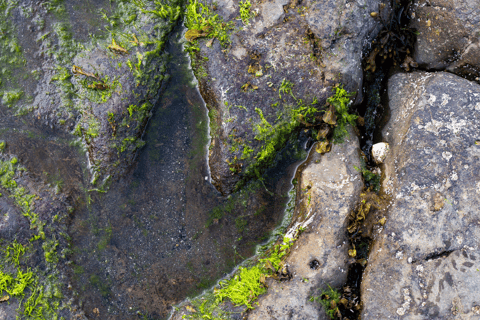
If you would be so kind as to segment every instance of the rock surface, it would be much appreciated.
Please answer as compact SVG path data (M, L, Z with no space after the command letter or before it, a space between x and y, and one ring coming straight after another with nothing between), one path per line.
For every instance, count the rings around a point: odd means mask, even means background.
M349 92L358 92L356 102L361 101L363 74L361 64L363 47L380 31L381 22L371 17L370 12L377 11L380 1L374 0L363 3L340 0L317 1L307 0L300 3L282 0L264 2L252 2L251 12L258 13L244 26L238 18L238 4L227 1L218 1L218 12L227 21L236 21L238 29L231 34L231 48L224 48L216 39L210 49L204 45L207 40L200 41L200 51L196 61L206 69L205 74L197 71L202 94L211 111L211 120L218 122L218 129L212 131L213 140L210 155L212 177L219 191L229 194L241 178L241 174L231 175L232 163L239 164L243 171L256 160L244 156L245 144L254 150L253 156L266 144L255 139L257 132L256 125L262 122L257 107L272 126L290 118L289 110L296 107L300 99L309 105L316 98L321 106L331 94L331 87L341 82ZM293 85L291 94L281 91L284 79ZM387 6L381 13L387 16L390 10Z
M480 41L479 37L480 33L480 3L475 0L416 0L413 5L415 12L411 25L419 31L414 58L421 67L438 70L448 68L448 70L463 75L467 76L472 80L480 75Z
M480 85L447 73L419 73L397 74L389 80L390 119L383 131L383 137L390 145L390 152L384 164L383 190L392 196L392 200L384 229L372 249L362 283L363 319L479 319L478 311L480 303L478 293L480 282L480 213L479 209L480 179L480 148L478 144L480 128Z
M259 298L259 305L248 315L248 319L329 319L320 304L308 300L313 296L319 296L322 290L327 289L327 284L333 287L340 287L346 282L349 242L346 236L347 217L354 208L363 186L361 175L353 166L360 166L359 146L358 139L350 129L350 137L347 142L339 145L333 145L332 151L321 156L313 149L301 174L298 185L297 202L294 225L300 223L307 228L299 237L286 261L289 271L293 273L293 277L290 281L282 282L272 280L268 281L269 288L267 293Z
M172 30L181 12L181 8L172 3L172 8L178 12L176 17L160 17L154 13L158 8L153 5L140 3L101 1L76 3L78 1L45 1L37 2L26 0L20 5L15 1L4 1L1 6L0 21L1 38L0 47L0 106L7 116L23 116L29 127L35 127L70 133L79 137L87 154L93 185L111 176L116 177L131 165L136 152L144 143L141 139L152 108L156 101L165 71L166 59L163 53L166 37Z

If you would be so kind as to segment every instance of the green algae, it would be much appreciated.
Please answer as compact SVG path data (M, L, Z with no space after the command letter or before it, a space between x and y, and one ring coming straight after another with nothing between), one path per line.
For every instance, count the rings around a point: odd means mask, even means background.
M15 29L12 25L10 19L12 12L18 5L18 1L6 0L1 0L0 3L0 96L2 99L2 104L12 107L19 101L23 94L19 84L22 80L23 76L26 72L25 66L26 62L22 52L22 49L15 34Z
M246 25L248 25L250 20L254 16L251 12L251 4L250 0L243 0L245 1L240 1L239 4L240 15L242 22Z
M186 9L185 26L189 29L190 33L194 33L206 38L217 38L224 47L231 42L230 37L230 33L234 28L234 24L232 21L228 22L224 22L222 18L218 14L214 14L211 7L197 0L193 0L188 2ZM192 48L187 48L187 51L193 51L198 50L198 44L195 39L199 37L197 36L193 38L189 37L192 42ZM189 38L188 34L186 34L187 41Z
M182 316L182 319L230 319L230 314L222 310L221 305L225 300L230 300L235 306L243 306L249 309L253 309L255 300L262 294L268 290L265 281L268 277L275 277L283 265L283 262L296 239L284 237L282 242L273 246L254 261L250 261L250 266L240 266L230 278L219 282L219 284L213 288L213 292L207 292L190 303L197 308L186 307L190 314Z
M29 262L22 259L31 246L27 247L19 243L15 240L8 243L0 256L0 295L5 291L8 295L19 299L18 315L20 318L45 320L58 318L57 312L62 297L61 286L58 282L56 267L59 260L57 251L58 241L54 236L47 238L44 229L46 222L42 221L33 210L34 202L38 197L30 193L16 181L19 172L26 170L19 165L17 157L13 157L9 160L0 160L0 184L5 194L12 198L15 204L28 219L30 223L30 228L37 233L30 239L30 243L40 240L42 244L44 263L48 268L42 271L28 267Z
M337 114L336 125L333 136L334 143L340 143L344 141L344 138L348 137L348 132L346 126L349 124L355 127L355 121L358 116L348 113L351 102L350 98L356 93L348 93L342 86L338 86L334 88L335 94L331 97L327 99L328 103L334 106Z
M293 92L294 84L287 80L283 79L279 89L279 97L281 98L282 94L291 96L294 100L296 105L292 106L286 105L283 112L279 115L274 123L270 123L266 118L260 108L254 108L260 119L260 121L253 126L256 134L254 138L262 143L260 149L246 167L242 173L242 178L235 187L236 191L244 186L247 181L253 178L262 179L262 176L266 169L272 165L278 152L284 147L291 137L297 133L299 129L306 126L313 127L317 126L325 122L325 117L319 117L323 113L328 113L327 106L334 106L335 117L333 121L327 123L333 128L333 134L331 138L335 143L340 143L348 135L347 126L348 124L355 126L355 120L358 116L348 113L351 102L350 98L354 93L349 93L341 86L334 87L334 95L327 99L327 105L319 107L317 98L313 98L311 103L307 103L300 99L296 98ZM243 151L242 159L248 159L248 155L254 150L245 144ZM319 139L315 134L314 141Z

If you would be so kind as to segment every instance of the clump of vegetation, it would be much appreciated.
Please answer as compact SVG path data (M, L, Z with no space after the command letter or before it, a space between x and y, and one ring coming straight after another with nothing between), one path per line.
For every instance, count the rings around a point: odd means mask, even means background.
M4 194L12 198L15 204L28 219L30 223L30 228L37 233L29 240L33 242L39 240L43 241L42 245L44 264L50 274L46 277L43 271L29 268L27 262L23 257L30 250L31 246L22 245L15 240L8 243L3 242L0 252L0 298L3 302L13 297L20 299L20 305L18 309L19 317L38 320L57 319L57 311L60 306L62 295L60 284L55 280L57 276L56 265L60 261L57 253L58 241L53 235L48 241L44 230L46 223L33 211L35 195L31 194L15 180L17 171L25 171L23 167L19 166L17 158L14 157L8 160L0 160L0 185ZM8 295L3 296L4 292Z
M364 161L362 161L362 165L361 168L354 166L355 170L359 172L361 172L365 182L365 186L371 190L377 193L380 191L380 184L381 178L379 174L374 173L367 169L366 165Z
M9 91L5 91L3 94L2 103L7 106L10 107L12 107L23 95L23 91L19 90L13 90Z
M203 298L203 303L193 303L199 310L191 308L186 309L193 313L182 318L187 319L226 319L224 318L218 318L213 314L221 314L222 312L218 307L226 298L238 306L244 306L250 309L254 309L253 304L260 294L265 293L267 288L265 281L269 277L278 278L278 274L281 270L283 266L283 260L289 251L295 240L284 236L282 243L273 246L271 250L265 252L258 262L248 267L240 267L233 277L228 280L221 281L218 287L214 288L213 295L210 299Z
M336 143L341 143L345 140L343 139L348 136L348 133L346 125L349 124L355 127L355 121L358 116L353 114L349 114L349 109L351 102L350 98L356 93L348 93L342 86L338 86L334 88L335 94L331 97L326 100L329 104L334 106L336 113L336 126L334 130L333 137L333 141Z
M251 12L251 4L250 0L239 1L240 13L240 15L241 19L245 25L248 25L249 24L249 20L253 17L253 14Z
M171 6L167 4L162 4L159 0L155 0L156 9L152 10L143 9L146 7L144 2L140 0L134 0L133 2L139 7L140 7L142 12L147 13L151 13L155 15L160 18L169 19L172 23L178 20L182 14L182 10L181 6L177 4L178 5L172 4Z
M355 120L358 116L348 113L353 93L348 93L341 85L333 88L335 94L327 99L327 104L324 106L319 106L317 98L313 98L311 103L306 103L301 99L297 99L293 93L294 84L284 78L279 88L279 97L290 96L297 103L295 107L286 108L283 118L279 117L277 123L271 124L264 115L261 109L254 108L260 118L260 122L254 126L257 134L254 139L264 142L261 148L257 153L255 157L255 162L249 164L243 172L243 179L237 184L236 189L240 189L244 184L246 180L253 178L261 179L264 170L272 164L277 154L285 145L292 135L297 132L302 127L308 127L312 129L314 139L323 143L322 150L326 151L330 150L330 140L336 143L340 143L348 135L347 124L355 125Z
M239 273L229 280L220 283L220 289L215 290L215 295L218 302L222 301L226 298L230 299L235 305L245 305L248 309L253 309L252 302L261 294L266 292L266 287L264 283L265 279L264 269L259 266L254 266L250 268L239 267Z
M341 314L339 308L340 299L341 295L339 291L334 289L328 284L328 290L324 290L319 297L310 297L310 301L314 302L319 302L324 308L327 314L331 319L335 319L337 317L341 318Z
M188 29L185 36L188 41L191 41L194 48L190 48L190 51L194 50L197 45L195 40L199 38L215 38L219 40L222 45L226 45L231 42L229 33L233 30L234 26L233 22L225 23L219 15L212 12L213 11L209 6L204 4L197 0L188 2L186 12L185 25Z

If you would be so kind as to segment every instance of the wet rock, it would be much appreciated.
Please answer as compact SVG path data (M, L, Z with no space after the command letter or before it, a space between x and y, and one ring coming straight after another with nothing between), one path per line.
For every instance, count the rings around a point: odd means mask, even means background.
M341 82L349 92L358 92L356 101L361 102L363 75L361 64L361 53L365 44L377 34L381 27L381 21L371 17L370 12L378 10L380 1L368 1L364 4L342 0L314 1L309 0L301 2L278 0L252 4L251 13L258 13L244 26L238 18L238 6L230 1L218 1L218 12L226 21L234 21L239 29L231 34L231 46L223 48L217 39L210 49L205 44L208 40L199 40L200 52L197 56L197 74L203 96L211 110L211 119L218 124L211 133L213 138L210 153L210 165L214 182L221 193L230 193L245 172L255 161L254 157L244 156L244 149L253 148L252 156L256 155L267 143L254 138L258 135L257 125L262 123L259 111L272 126L285 121L290 121L290 109L296 107L300 99L309 105L317 97L316 105L321 106L332 93L331 87ZM283 90L283 84L292 84L291 93ZM387 6L383 11L386 16L390 11ZM235 167L234 163L241 164Z
M166 57L164 53L166 38L176 23L181 8L172 3L173 11L177 10L177 16L167 20L153 13L157 9L153 3L140 3L97 1L91 4L78 4L76 0L59 3L25 1L26 8L9 1L0 15L3 42L0 46L0 66L2 70L0 77L0 107L9 116L24 116L25 127L43 128L52 137L57 137L66 132L78 137L86 152L93 184L125 172L134 159L137 150L143 146L142 136L153 106L157 100L166 69Z
M415 13L410 25L418 30L417 43L415 49L414 60L422 67L439 70L445 68L473 80L480 75L480 42L478 37L480 30L480 3L475 0L416 0L412 7Z
M478 295L480 262L479 258L480 216L479 209L480 179L480 149L475 143L480 131L480 85L448 73L423 73L397 74L390 79L388 85L391 116L383 132L383 137L390 145L391 150L385 161L383 188L392 198L383 232L377 239L371 251L368 264L362 280L363 319L452 319L460 315L465 319L476 319L473 310L479 304Z
M321 295L322 290L327 289L327 284L333 287L339 288L346 282L348 253L348 243L346 227L347 217L353 208L363 186L361 174L355 170L353 166L360 166L359 147L358 139L351 132L348 141L340 145L334 144L331 152L321 155L313 149L299 180L296 211L293 226L301 224L307 228L300 236L286 261L289 270L294 275L291 280L282 282L271 280L267 282L269 287L268 292L259 298L259 306L249 314L248 319L329 319L319 303L308 301L312 297Z
M26 218L22 216L20 212L11 204L12 200L8 201L4 195L0 199L0 239L4 239L13 240L15 236L20 237L26 237L29 233L29 224Z

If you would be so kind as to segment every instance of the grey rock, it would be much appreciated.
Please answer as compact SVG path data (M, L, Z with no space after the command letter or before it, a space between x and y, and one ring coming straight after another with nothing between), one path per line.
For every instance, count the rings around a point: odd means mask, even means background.
M215 120L218 125L218 132L212 132L213 138L210 153L210 165L214 182L218 190L228 195L242 176L238 174L233 175L226 160L232 162L236 156L244 171L256 160L242 158L243 147L235 148L239 141L247 143L255 156L266 143L255 140L256 132L255 126L262 122L255 108L260 109L268 122L272 125L288 118L288 110L298 103L288 94L278 95L283 78L293 84L292 92L296 99L301 99L306 103L311 103L314 97L318 98L318 103L323 104L332 93L331 88L338 83L342 83L348 91L357 92L355 101L360 102L362 97L363 72L361 66L362 50L376 35L381 27L380 21L372 18L369 12L378 11L379 0L353 2L342 0L315 1L307 0L300 4L282 0L274 0L252 5L252 11L258 14L245 26L238 18L238 5L233 12L229 1L218 1L218 12L226 20L235 19L238 28L231 36L231 47L222 47L216 39L211 49L205 46L206 40L199 40L201 49L197 57L197 65L202 65L207 73L198 72L201 92L210 110L215 109L218 115ZM248 73L249 66L261 66L263 76L257 76L253 73ZM240 88L248 83L252 85L245 92ZM383 11L386 15L391 11L387 6ZM253 91L252 86L259 87Z
M398 74L390 78L388 87L391 116L383 132L384 140L390 144L390 151L383 166L384 179L382 183L383 189L392 199L388 209L387 220L371 251L368 265L364 274L361 289L364 308L361 319L480 319L475 310L480 303L477 292L480 284L479 270L480 206L479 196L480 192L480 146L476 144L480 130L480 85L448 73L420 73Z
M479 54L480 16L480 3L475 0L416 0L413 5L415 13L411 23L412 27L416 28L419 32L415 49L414 59L422 67L438 70L448 68L448 70L460 74L469 76L474 78L479 75L477 70L480 66Z
M333 145L332 151L321 156L313 149L306 164L302 171L297 188L297 204L293 226L303 225L307 228L299 237L286 261L289 271L293 273L293 277L290 281L282 282L272 280L268 281L269 288L267 293L259 298L259 306L249 314L248 319L330 319L318 303L308 301L313 296L319 296L329 285L335 288L339 288L346 282L348 253L349 242L346 236L347 217L354 208L363 186L361 175L353 166L360 166L359 147L358 139L350 129L350 139L341 145Z

